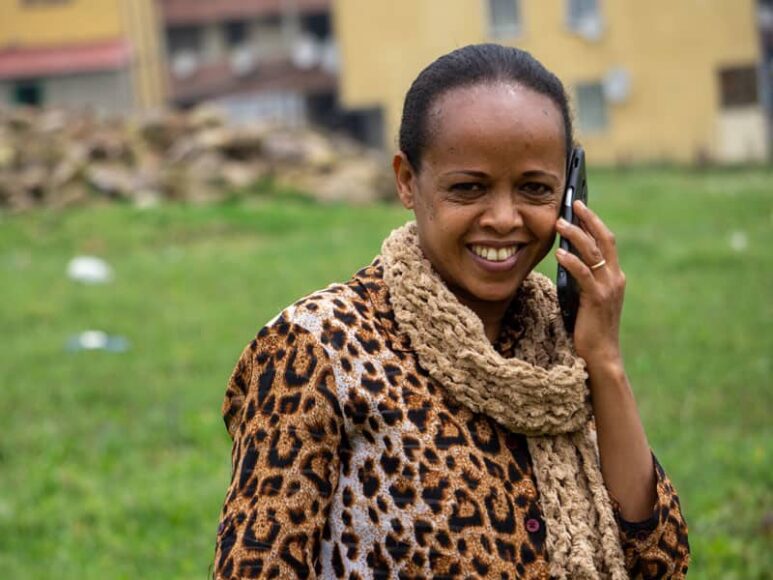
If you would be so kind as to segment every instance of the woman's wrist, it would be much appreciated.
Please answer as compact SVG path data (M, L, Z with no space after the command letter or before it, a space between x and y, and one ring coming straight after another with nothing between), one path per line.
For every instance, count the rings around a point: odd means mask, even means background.
M586 368L591 382L597 382L601 380L604 382L610 381L615 382L627 382L623 360L619 349L615 348L602 350L600 349L584 359L586 363Z

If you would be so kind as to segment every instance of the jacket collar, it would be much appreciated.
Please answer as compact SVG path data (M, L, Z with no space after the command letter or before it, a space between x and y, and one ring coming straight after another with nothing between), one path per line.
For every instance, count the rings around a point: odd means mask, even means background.
M358 294L367 296L373 308L375 319L388 339L393 350L403 352L413 352L407 336L399 331L391 304L389 300L389 289L383 277L384 272L381 260L378 255L371 264L361 269L352 278L356 286L355 290Z

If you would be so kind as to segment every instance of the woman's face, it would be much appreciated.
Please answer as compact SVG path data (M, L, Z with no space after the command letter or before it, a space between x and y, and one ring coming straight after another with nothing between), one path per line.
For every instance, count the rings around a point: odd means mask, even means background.
M516 84L494 83L454 89L440 96L429 110L427 140L419 173L415 171L401 152L393 161L400 199L406 207L414 211L422 250L449 287L463 303L475 310L480 306L506 306L514 296L521 282L551 248L565 176L566 151L563 120L560 110L548 97Z

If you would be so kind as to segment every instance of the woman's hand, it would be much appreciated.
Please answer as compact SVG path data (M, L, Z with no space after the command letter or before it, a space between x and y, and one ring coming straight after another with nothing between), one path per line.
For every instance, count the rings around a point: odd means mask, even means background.
M641 423L633 394L624 371L619 341L619 331L625 284L625 277L619 266L614 236L597 215L577 200L572 206L581 223L581 228L560 220L556 229L577 249L579 256L559 250L556 258L577 281L580 289L580 303L574 333L574 343L577 354L586 360L595 421L602 473L608 490L620 505L622 516L630 521L641 521L651 516L656 497L654 465L645 433Z
M578 252L579 257L559 249L557 253L557 260L576 280L580 290L578 311L573 338L576 351L591 367L621 365L621 351L619 341L619 330L625 287L625 277L619 265L614 236L598 216L579 201L575 201L573 207L582 227L575 226L560 218L557 223L558 232L569 241Z

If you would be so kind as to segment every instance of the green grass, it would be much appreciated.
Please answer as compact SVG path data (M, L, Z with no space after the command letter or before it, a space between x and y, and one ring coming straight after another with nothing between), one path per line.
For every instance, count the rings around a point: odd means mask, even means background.
M213 552L215 530L229 475L230 447L219 413L226 379L243 345L281 308L307 292L347 277L370 260L391 228L405 221L407 214L393 205L356 208L257 197L218 206L167 206L146 210L112 205L57 213L44 210L17 216L0 216L0 418L0 569L6 578L201 578L207 575ZM616 232L628 283L624 328L626 361L652 445L679 490L690 527L693 555L692 578L763 578L773 566L773 437L771 376L773 259L773 171L762 169L700 173L656 169L624 172L598 171L591 173L591 202ZM69 258L84 253L105 257L116 270L114 283L95 287L79 286L64 275ZM128 337L133 347L128 353L65 352L68 336L91 327ZM731 247L732 236L748 240L740 251ZM552 275L555 264L549 259L542 269Z

